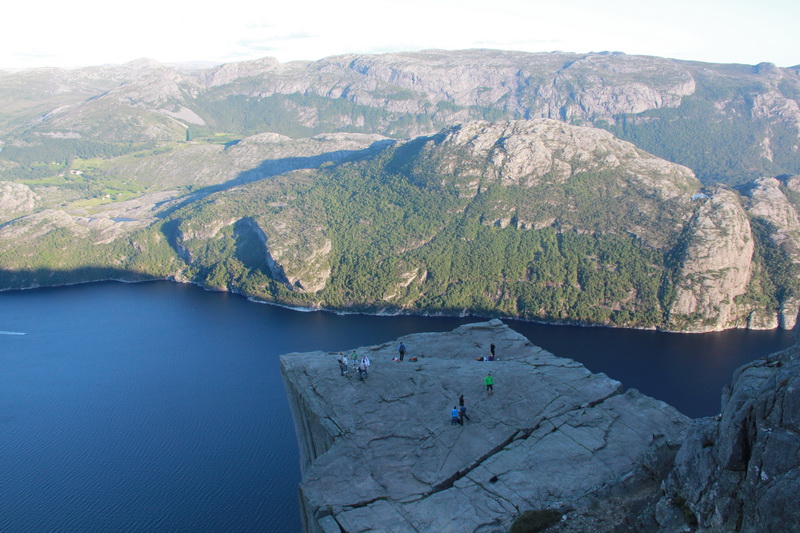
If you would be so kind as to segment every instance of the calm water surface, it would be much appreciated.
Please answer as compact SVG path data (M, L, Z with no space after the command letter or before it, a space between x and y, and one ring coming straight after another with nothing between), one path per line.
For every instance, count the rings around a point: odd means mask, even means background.
M0 531L250 531L295 532L300 530L297 485L300 476L294 431L279 372L278 355L291 351L336 350L378 343L417 331L446 331L480 319L448 318L340 316L327 313L303 313L249 302L235 295L205 292L197 287L162 282L133 285L106 283L0 294ZM736 366L792 343L788 332L729 332L722 334L684 335L591 328L555 327L507 320L508 324L555 354L570 357L697 417L718 412L720 391Z

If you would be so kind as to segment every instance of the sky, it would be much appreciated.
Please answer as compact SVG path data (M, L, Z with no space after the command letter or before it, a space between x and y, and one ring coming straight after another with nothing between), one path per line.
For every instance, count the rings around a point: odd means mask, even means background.
M139 0L135 2L113 2L106 0L62 0L18 1L4 7L0 25L0 68L30 68L52 66L65 68L122 63L146 57L167 63L198 61L219 63L273 57L280 61L311 60L347 53L379 53L416 50L486 48L538 52L562 51L579 53L609 51L711 62L755 64L768 61L782 67L800 65L800 0L659 0L494 0L241 0L211 3L195 0Z

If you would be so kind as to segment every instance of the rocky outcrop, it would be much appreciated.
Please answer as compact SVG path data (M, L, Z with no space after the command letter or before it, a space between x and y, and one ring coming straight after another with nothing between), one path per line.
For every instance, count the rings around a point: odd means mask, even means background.
M690 170L651 155L601 129L573 126L551 119L535 119L522 121L471 121L444 130L434 137L415 139L407 144L417 148L409 173L417 181L431 187L455 186L463 197L473 198L494 184L523 190L513 195L529 201L515 201L505 198L489 205L484 217L485 223L505 227L511 224L524 229L554 226L586 232L633 234L653 248L661 248L674 238L691 216L691 198L702 186Z
M305 532L393 531L490 532L505 531L515 516L527 509L566 508L586 494L630 471L638 460L668 440L680 440L690 421L666 404L644 396L603 375L593 374L572 360L557 357L537 347L497 320L459 327L450 333L424 333L402 337L409 351L404 362L394 362L397 342L357 349L358 354L372 359L368 378L361 382L352 368L346 377L340 376L335 353L316 352L281 356L281 367L300 445L302 478L300 493ZM463 393L470 418L463 426L450 423L450 411ZM488 355L491 343L496 344L499 361L477 361L475 357ZM494 394L487 394L482 380L489 372L495 378Z
M4 181L0 181L0 222L4 221L4 219L29 213L33 210L40 197L36 194L26 185L18 183Z
M534 54L488 50L465 50L457 53L434 51L386 54L377 56L349 55L328 58L308 65L308 69L320 75L336 69L349 74L348 96L363 105L383 105L394 111L419 112L421 103L444 101L466 108L470 106L489 106L504 102L521 116L554 118L567 120L600 117L608 118L619 113L634 113L665 106L678 106L682 97L693 92L696 86L690 73L673 61L616 54ZM377 81L379 87L405 88L417 97L416 101L406 98L386 98L373 88ZM465 114L458 119L456 110L439 109L439 114L452 114L458 121L469 117Z
M676 297L670 308L670 323L673 328L689 331L707 331L746 326L747 312L738 307L736 298L746 293L751 278L754 241L747 215L736 192L726 189L718 189L701 206L692 225L691 234L679 275Z
M788 195L796 194L798 179L794 177L788 179L783 182L775 178L768 178L764 177L754 181L753 185L748 192L749 199L748 212L752 218L766 222L768 237L781 251L782 260L795 265L800 264L800 220L798 216L797 206L793 204ZM797 322L798 315L800 311L800 293L789 291L781 301L777 319L780 326L785 329L793 329ZM787 265L787 269L793 267Z
M800 222L797 211L782 190L782 184L778 179L764 177L754 181L753 186L749 191L750 203L748 207L748 212L752 217L762 219L768 222L772 229L770 238L783 249L792 262L800 264Z
M800 530L797 495L800 490L800 349L796 346L740 367L724 391L720 415L690 421L663 403L647 398L600 374L594 375L577 363L546 353L496 320L463 326L451 332L409 335L401 339L418 361L392 362L397 342L356 349L371 359L370 375L363 383L352 373L340 377L334 351L282 355L281 368L299 440L302 476L300 495L305 531L330 533L376 531L505 532L512 519L526 510L557 510L563 519L546 531L565 533L593 531L657 531L661 533L778 532ZM463 426L448 423L448 412L464 393L470 418ZM498 362L476 361L474 356L488 354L488 344L497 344ZM487 395L480 379L489 372L495 377L495 393Z
M580 173L595 171L617 171L639 181L639 185L648 187L648 193L657 195L660 199L669 199L697 189L700 185L689 169L669 162L642 151L630 143L618 139L605 130L570 126L555 120L538 119L526 121L493 122L475 121L444 130L441 148L465 147L470 155L482 162L489 161L491 165L476 169L458 168L465 162L453 160L441 168L443 174L454 173L467 175L483 173L489 179L531 187L546 179L563 182Z
M325 236L323 227L310 225L299 231L294 231L291 226L279 220L271 220L264 218L261 222L269 235L254 220L253 225L263 243L267 257L267 261L274 278L287 284L289 288L314 293L323 290L331 274L330 257L332 246L331 240Z
M785 183L775 178L759 178L746 187L742 196L731 190L719 188L697 200L700 204L687 236L688 241L678 279L676 296L670 308L670 324L672 328L690 331L706 331L736 327L747 327L753 329L794 328L800 308L800 295L790 288L782 291L774 308L768 308L740 299L747 293L759 292L759 288L752 283L759 273L754 257L756 240L755 229L764 227L761 246L773 246L779 248L780 253L767 256L762 253L762 260L783 264L777 269L791 272L800 261L800 224L797 211L787 194L791 195L793 181L789 178ZM777 279L779 283L792 284L785 279ZM777 265L766 265L774 270Z
M694 420L684 440L676 445L657 447L643 457L629 473L578 500L574 510L566 514L566 519L546 530L551 533L583 533L587 531L632 531L668 533L767 532L800 531L800 514L797 503L800 474L800 349L796 346L745 365L735 372L732 384L723 391L721 413L714 417Z
M690 530L700 532L734 531L749 532L779 532L800 530L800 507L797 502L800 491L800 350L796 347L743 366L735 373L732 385L723 393L721 414L717 417L697 420L677 455L674 469L662 488L662 496L652 508L660 531L674 532Z

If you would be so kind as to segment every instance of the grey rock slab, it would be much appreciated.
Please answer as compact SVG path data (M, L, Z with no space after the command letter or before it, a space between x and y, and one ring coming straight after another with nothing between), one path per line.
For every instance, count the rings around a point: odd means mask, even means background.
M341 377L334 351L283 355L280 362L300 444L303 478L300 488L306 531L324 531L332 518L346 531L505 531L517 513L532 507L549 507L582 495L629 470L637 457L646 451L657 434L681 434L689 420L669 406L633 391L624 392L620 383L600 374L593 374L576 362L549 354L497 320L463 326L451 332L413 334L383 345L356 348L359 356L367 355L371 361L369 376L363 383L353 371ZM462 425L451 423L450 411L463 393L470 418ZM393 361L400 340L408 347L404 362ZM479 361L475 358L486 355L494 342L499 361ZM482 381L490 371L495 380L494 393L488 394Z

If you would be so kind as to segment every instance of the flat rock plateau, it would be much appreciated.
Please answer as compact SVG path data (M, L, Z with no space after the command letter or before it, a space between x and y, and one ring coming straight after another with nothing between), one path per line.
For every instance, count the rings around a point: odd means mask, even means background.
M628 483L645 483L642 466L684 438L691 420L667 404L645 396L604 375L592 373L574 360L553 356L497 320L462 326L451 332L413 334L383 345L356 348L358 355L370 357L369 377L362 383L353 367L345 377L340 374L336 351L288 354L281 356L281 368L295 423L301 458L300 502L305 532L506 532L517 515L527 510L556 509L566 513L594 494ZM452 423L450 413L463 393L469 419L462 425ZM394 362L400 340L408 349L404 362ZM488 356L492 342L496 345L497 361L478 361L478 356ZM487 393L483 378L490 372L494 379L494 393Z

